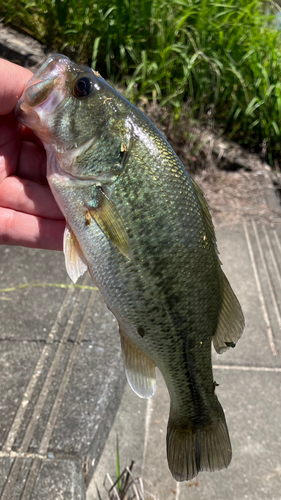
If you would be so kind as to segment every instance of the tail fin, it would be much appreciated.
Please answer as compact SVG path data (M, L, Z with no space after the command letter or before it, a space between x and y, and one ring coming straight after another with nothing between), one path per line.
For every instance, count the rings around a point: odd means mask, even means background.
M228 467L232 456L231 444L223 412L215 423L198 428L184 427L169 419L167 433L167 457L170 470L174 478L178 481L186 481L191 479L197 475L201 470L211 471L220 470Z

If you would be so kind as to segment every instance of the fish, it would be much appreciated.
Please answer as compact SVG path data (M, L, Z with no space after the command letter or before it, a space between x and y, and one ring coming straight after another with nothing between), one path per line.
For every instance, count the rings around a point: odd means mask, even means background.
M213 222L203 193L161 133L144 114L107 83L98 72L69 60L66 56L57 54L49 57L28 83L14 111L19 121L33 131L43 143L47 156L47 178L56 201L65 217L64 252L67 272L74 283L87 269L103 296L107 306L117 319L126 375L131 388L141 398L150 398L156 390L156 366L163 375L170 396L170 407L166 443L168 465L173 476L178 481L190 480L203 470L212 471L227 468L233 455L224 412L215 392L216 383L213 378L212 363L212 343L218 354L236 345L243 332L244 318L240 305L221 267Z

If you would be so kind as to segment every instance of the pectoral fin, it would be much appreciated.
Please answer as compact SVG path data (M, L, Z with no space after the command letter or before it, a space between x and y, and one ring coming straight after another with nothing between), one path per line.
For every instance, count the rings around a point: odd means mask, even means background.
M240 305L225 275L223 273L223 280L222 284L223 290L222 304L220 313L218 326L215 334L213 338L213 344L217 352L221 354L230 347L234 347L242 334L244 326L244 316Z
M129 384L135 393L142 398L148 398L154 395L156 387L155 365L153 361L146 356L120 330L122 352L123 356L126 374Z
M72 281L75 283L81 275L83 275L88 268L79 244L74 234L68 224L66 224L65 233L64 231L63 249L65 257L65 263L67 272Z
M124 225L124 223L114 203L109 199L101 188L97 188L97 193L96 198L98 203L96 207L87 206L87 210L114 246L116 246L121 253L130 260L131 256L131 252L128 234Z

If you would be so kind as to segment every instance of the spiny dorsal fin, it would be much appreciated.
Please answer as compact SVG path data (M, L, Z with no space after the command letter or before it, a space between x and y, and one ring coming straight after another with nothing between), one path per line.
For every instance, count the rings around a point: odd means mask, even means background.
M213 339L213 344L216 351L220 354L222 353L230 347L234 347L241 336L244 328L244 316L240 305L225 275L222 272L222 287L223 291L222 300L222 304L217 329Z
M116 246L121 253L130 260L131 256L131 252L128 234L124 225L124 223L115 205L106 195L102 189L98 186L96 198L98 203L97 207L87 206L87 210L114 246Z
M192 185L196 193L202 209L205 219L208 228L211 234L212 239L214 243L216 243L216 239L214 227L211 216L210 214L208 205L203 192L199 186L198 187L197 183L191 178Z
M134 392L141 398L148 398L154 395L156 388L155 363L141 352L139 348L135 346L127 336L120 329L121 345L127 379L129 384Z
M72 281L75 283L81 275L83 275L88 268L83 254L79 244L74 234L67 223L64 233L63 245L63 249L65 257L65 263L67 272Z

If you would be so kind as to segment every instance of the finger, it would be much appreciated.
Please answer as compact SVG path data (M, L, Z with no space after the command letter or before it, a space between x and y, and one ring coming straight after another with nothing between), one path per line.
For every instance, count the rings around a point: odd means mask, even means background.
M6 176L16 172L18 164L19 153L20 149L21 133L22 126L17 122L15 118L11 113L7 115L2 117L0 115L0 184Z
M28 164L30 168L28 176L33 172L35 182L38 177L43 181L46 174L45 156L46 154L41 142L29 129L27 129L17 122L16 118L11 114L1 117L0 115L0 184L5 177L16 173L19 165L20 167L23 160L25 173ZM28 154L30 154L30 158L28 158ZM23 138L26 139L22 142ZM42 172L42 166L44 167ZM21 158L23 153L22 161ZM44 182L46 183L46 178Z
M46 154L44 149L36 144L29 142L24 141L22 143L17 171L17 176L24 179L30 180L39 184L47 185L46 170Z
M41 147L44 148L42 142L34 133L32 130L24 126L22 126L22 140L24 141L31 142L35 144L37 144Z
M12 112L19 98L22 94L28 81L33 77L33 73L27 69L26 69L0 58L0 73L1 77L0 98L0 114L4 115Z
M31 248L38 248L52 250L63 250L63 235L65 227L65 221L55 221L22 213L7 209L0 209L0 244L13 245L18 245Z
M2 207L11 209L28 214L44 217L51 219L56 219L63 220L64 218L59 208L54 199L49 187L38 184L29 180L21 179L14 176L6 177L0 186L0 204Z

